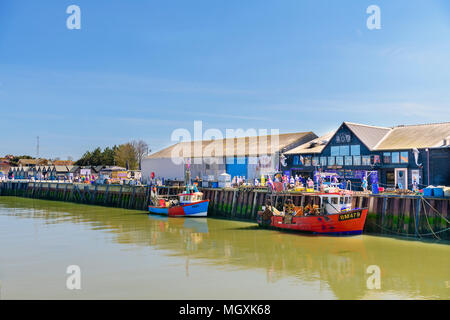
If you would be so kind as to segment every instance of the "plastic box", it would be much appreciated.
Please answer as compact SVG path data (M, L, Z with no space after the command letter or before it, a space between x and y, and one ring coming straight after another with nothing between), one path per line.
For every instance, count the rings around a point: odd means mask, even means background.
M433 195L433 188L424 188L423 191L423 195L428 197L432 197Z
M443 198L444 196L444 192L443 188L440 188L438 187L433 189L433 193L434 197L438 197Z

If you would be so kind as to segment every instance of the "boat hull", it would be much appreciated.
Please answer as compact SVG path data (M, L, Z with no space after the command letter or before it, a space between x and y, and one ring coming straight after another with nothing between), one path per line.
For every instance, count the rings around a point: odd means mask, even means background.
M286 221L285 217L281 216L272 216L270 219L263 221L261 215L258 215L257 220L260 227L273 228L273 229L295 231L309 233L319 235L332 235L336 236L347 235L360 235L363 231L368 209L365 208L323 216L308 216L292 217L292 221Z
M171 217L206 217L207 215L209 200L203 200L196 202L170 207L165 207L149 206L149 213L152 214L163 215Z

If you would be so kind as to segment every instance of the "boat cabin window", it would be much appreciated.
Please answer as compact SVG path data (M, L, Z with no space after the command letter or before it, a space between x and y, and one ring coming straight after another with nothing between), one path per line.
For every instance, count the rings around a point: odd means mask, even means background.
M344 197L340 197L340 201L339 202L340 204L344 204Z
M338 197L332 197L331 199L331 203L334 204L338 204Z

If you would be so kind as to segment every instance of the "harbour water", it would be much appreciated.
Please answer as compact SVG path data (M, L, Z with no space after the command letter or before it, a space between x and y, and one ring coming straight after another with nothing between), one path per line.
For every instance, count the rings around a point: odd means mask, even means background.
M342 237L318 237L258 229L254 223L208 218L189 219L148 216L145 212L61 202L12 197L0 197L0 299L431 299L450 299L450 246L446 243L434 243L370 236ZM70 290L66 288L67 268L71 265L78 265L81 271L81 290ZM380 271L380 289L370 288L367 283L371 274L366 271L371 266L378 266Z

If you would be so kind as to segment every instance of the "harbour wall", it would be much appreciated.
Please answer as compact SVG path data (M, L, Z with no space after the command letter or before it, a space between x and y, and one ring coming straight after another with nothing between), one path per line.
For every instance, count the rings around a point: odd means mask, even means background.
M417 238L450 240L450 227L449 220L450 198L426 198L419 196L395 195L377 195L357 194L353 196L353 207L368 208L368 216L363 233ZM140 210L147 210L150 200L150 186L102 185L94 185L70 183L44 182L8 181L0 183L0 196L14 196L63 201ZM208 215L211 216L239 220L255 221L257 213L268 199L281 209L287 199L291 199L295 205L302 206L310 203L319 204L319 197L305 193L273 194L262 189L221 189L205 188L201 190L204 194L204 198L210 200ZM181 192L181 187L162 187L157 187L159 195L175 195Z

